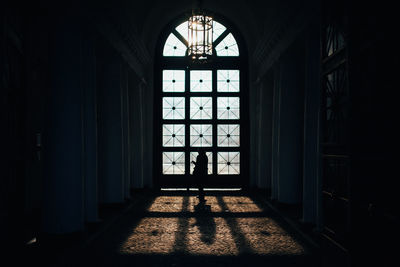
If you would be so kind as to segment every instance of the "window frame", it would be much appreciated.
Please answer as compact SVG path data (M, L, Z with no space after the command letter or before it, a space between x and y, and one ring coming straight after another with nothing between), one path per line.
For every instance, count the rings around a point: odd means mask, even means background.
M186 18L182 16L169 24L162 33L159 39L156 51L156 58L154 68L154 150L154 177L153 181L155 187L163 187L167 186L182 187L189 187L192 183L193 178L190 172L190 152L197 152L197 147L190 147L190 124L213 124L213 143L212 147L205 147L205 150L213 152L213 166L212 175L209 175L205 185L209 187L248 187L249 157L249 120L248 97L249 90L248 81L247 58L246 50L242 39L240 35L231 24L222 17L214 16L215 20L226 27L226 31L215 40L220 41L231 32L236 40L239 50L239 56L216 56L215 45L213 47L213 56L211 62L199 64L195 64L190 61L187 56L183 57L163 56L163 51L164 45L170 33L177 33L175 27L181 24ZM179 124L186 124L185 147L163 147L161 140L162 134L160 134L164 123ZM179 151L185 152L185 165L186 173L183 175L162 175L162 152ZM185 98L185 120L162 120L162 101L163 97L173 97L181 96ZM218 124L240 124L240 147L218 147L217 138L217 128ZM240 152L240 175L217 175L218 164L217 162L218 152ZM199 120L190 120L190 97L202 97L212 97L212 120ZM185 70L185 92L162 92L162 74L163 70ZM217 70L239 70L240 84L240 92L217 92ZM240 97L239 119L217 119L217 101L218 97ZM212 92L190 92L190 70L212 70Z

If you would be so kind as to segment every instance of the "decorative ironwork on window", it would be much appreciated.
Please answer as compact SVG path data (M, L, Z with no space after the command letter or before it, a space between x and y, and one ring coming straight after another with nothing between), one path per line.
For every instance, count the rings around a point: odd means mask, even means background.
M240 119L240 98L238 97L218 97L217 104L217 118L220 119L236 120Z
M218 142L218 146L221 147L239 147L240 145L240 125L238 124L230 124L226 125L225 124L221 125L218 125L217 132Z
M325 56L329 57L337 51L345 47L345 41L344 34L339 28L337 25L331 24L326 27L325 32L325 43Z
M211 92L212 90L212 71L210 70L194 70L190 71L190 91L193 92Z
M185 39L186 43L188 40L188 21L184 21L184 22L177 26L175 29L181 36L181 37Z
M325 96L324 100L326 121L325 122L325 142L333 144L343 144L345 141L345 134L347 127L346 123L348 110L348 99L349 97L348 92L346 71L344 66L343 66L331 72L325 76Z
M196 120L207 119L212 119L212 97L191 97L190 100L190 119Z
M220 35L226 31L226 27L221 24L218 22L214 20L213 21L213 41L217 40Z
M167 40L164 46L163 55L166 56L185 56L187 48L185 44L180 41L172 32L167 39Z
M184 92L185 90L185 71L183 70L164 70L163 73L163 82L162 86L163 88L163 92Z
M226 27L209 16L202 14L194 15L187 20L178 25L172 33L168 37L164 45L163 52L163 56L170 57L188 57L195 62L208 62L213 56L224 57L237 57L240 55L238 46L235 38L232 33L228 32ZM215 56L212 52L215 51Z
M163 167L163 171L162 169L163 174L180 175L185 174L185 153L183 152L163 152L163 162L162 160Z
M184 119L185 117L185 98L183 97L163 97L163 119L167 119L165 120L172 119L174 120L179 119Z
M240 75L239 70L218 70L217 73L217 88L218 92L240 92L239 73Z
M217 167L218 165L217 171L219 175L223 175L240 174L240 152L218 152L218 158Z
M185 145L185 125L183 124L164 124L163 127L163 146L166 147L184 147Z
M231 33L230 33L216 46L216 50L217 56L239 56L239 49L237 43L235 39Z
M239 58L239 49L233 34L223 25L204 13L195 13L191 17L175 26L167 38L162 51L161 66L162 77L159 101L161 105L159 129L161 129L162 135L160 139L158 164L161 168L161 175L170 175L171 179L175 175L189 175L193 173L194 165L191 161L195 161L198 154L197 148L201 147L205 149L208 160L208 175L240 175L241 131L241 74L240 70L241 62ZM193 64L193 59L203 61L201 65ZM214 61L208 59L221 57Z
M212 145L212 125L210 124L194 124L190 125L190 146L195 147L211 147Z

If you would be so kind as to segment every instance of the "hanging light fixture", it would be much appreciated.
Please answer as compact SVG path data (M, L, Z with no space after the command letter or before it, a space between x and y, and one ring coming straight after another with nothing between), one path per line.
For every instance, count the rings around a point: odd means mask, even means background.
M188 24L188 37L189 49L188 54L193 61L204 62L212 56L212 46L213 20L211 16L207 16L201 9L201 1L198 1L198 7L192 9L192 15L189 19Z

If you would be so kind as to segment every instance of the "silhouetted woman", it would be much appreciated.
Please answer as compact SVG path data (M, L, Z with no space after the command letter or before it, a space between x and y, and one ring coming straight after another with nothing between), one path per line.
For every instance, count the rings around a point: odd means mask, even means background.
M203 188L204 180L207 176L208 170L208 158L204 150L203 149L199 149L199 153L196 159L196 162L192 161L193 165L194 163L195 165L193 173L195 181L196 184L199 189L199 199L202 203L204 200L204 193Z

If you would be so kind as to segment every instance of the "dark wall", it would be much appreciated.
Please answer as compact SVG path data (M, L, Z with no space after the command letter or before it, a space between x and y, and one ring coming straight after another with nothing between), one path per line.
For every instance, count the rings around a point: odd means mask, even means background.
M39 223L41 202L42 153L41 148L43 125L43 116L45 99L44 93L48 85L47 79L48 75L48 33L46 16L38 6L28 4L22 8L18 3L9 1L2 1L0 7L0 72L1 140L3 140L0 173L1 190L0 195L0 226L1 236L12 240L16 243L29 239L37 229Z
M374 260L381 264L388 263L394 258L395 250L391 244L399 237L399 210L397 204L397 181L400 176L396 160L397 156L398 132L396 126L399 119L397 115L398 67L399 57L395 40L398 30L394 5L382 6L367 4L360 6L355 4L350 7L350 53L351 57L349 73L352 98L350 147L354 158L352 172L353 212L354 237L357 242L353 245L358 257L356 263Z

